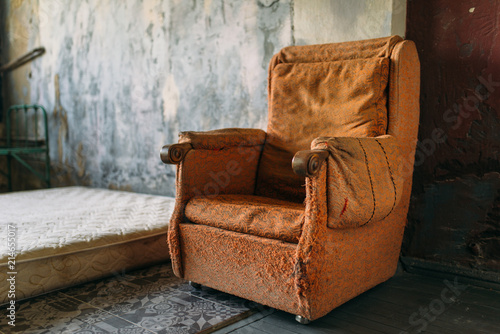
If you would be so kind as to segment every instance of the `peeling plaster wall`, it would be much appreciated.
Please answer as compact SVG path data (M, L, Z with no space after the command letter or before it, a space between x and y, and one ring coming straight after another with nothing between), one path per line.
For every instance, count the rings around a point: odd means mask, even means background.
M265 129L267 125L267 68L271 56L283 47L300 40L300 44L361 39L391 34L395 0L357 1L338 1L335 5L338 11L318 11L329 2L319 1L314 13L307 10L308 1L294 0L254 0L250 1L196 0L185 1L135 0L114 1L10 0L7 5L8 20L3 24L10 39L9 59L41 45L47 49L46 54L20 69L9 78L7 90L11 96L9 103L39 102L50 110L50 132L52 168L55 186L79 184L97 187L122 189L153 194L174 195L175 169L161 164L158 154L162 144L177 142L178 131L207 130L226 127L253 127ZM347 12L359 17L359 26L353 30L343 16ZM337 26L348 25L333 35L323 22L335 21ZM363 23L376 31L376 35L367 35ZM314 33L306 32L312 27Z
M279 46L288 44L290 40L286 19L289 9L288 2L279 3L272 9L250 2L248 6L233 6L218 2L147 1L143 3L136 1L117 2L81 1L54 8L45 8L41 2L40 11L51 14L55 19L40 25L40 43L46 46L48 51L40 66L40 80L32 85L41 88L33 93L32 99L45 101L49 105L55 105L53 130L58 129L54 142L60 143L57 158L62 166L61 173L72 172L68 177L98 187L117 187L141 192L173 195L174 183L174 167L162 165L158 158L158 151L163 144L176 142L177 131L209 129L226 126L262 127L265 119L265 102L264 89L255 92L253 105L246 105L248 91L254 87L248 86L242 69L252 67L259 82L264 80L266 72L259 55L260 40L269 28L257 20L268 12L274 11L275 19L270 27L279 33L270 42ZM59 76L59 85L53 82L55 74ZM229 41L227 34L235 32L233 38ZM247 53L234 53L239 48ZM276 28L274 21L282 23Z
M18 49L18 54L39 45L46 47L47 53L25 68L31 70L32 76L28 83L12 78L16 84L31 87L28 98L15 96L15 101L36 101L48 107L51 112L50 118L52 167L56 185L82 184L97 187L126 189L139 192L174 195L174 168L161 164L158 153L163 144L177 142L177 132L185 130L205 130L223 127L252 127L265 128L267 115L266 88L267 65L272 55L282 47L291 44L290 2L242 1L88 1L23 1L20 7L29 9L34 13L32 23L19 25L33 32L24 42L28 46ZM19 11L14 1L10 3L9 19L13 19ZM23 91L11 84L10 89L16 92ZM18 23L11 20L9 27L17 27Z
M413 194L403 250L405 256L471 269L500 272L500 1L471 1L437 0L432 2L408 1L407 37L416 42L421 62L421 117L415 167ZM434 140L434 131L440 131L445 140Z

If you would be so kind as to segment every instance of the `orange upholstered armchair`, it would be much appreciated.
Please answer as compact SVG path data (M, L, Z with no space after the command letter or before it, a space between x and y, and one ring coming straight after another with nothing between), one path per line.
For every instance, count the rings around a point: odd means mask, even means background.
M337 44L286 47L273 57L270 64L268 87L269 114L267 132L256 129L229 129L201 132L182 132L178 144L164 146L160 156L165 163L177 164L176 205L171 221L168 236L173 268L179 277L295 314L298 321L305 323L323 316L334 308L391 277L396 270L408 208L419 117L419 63L414 43L393 37Z

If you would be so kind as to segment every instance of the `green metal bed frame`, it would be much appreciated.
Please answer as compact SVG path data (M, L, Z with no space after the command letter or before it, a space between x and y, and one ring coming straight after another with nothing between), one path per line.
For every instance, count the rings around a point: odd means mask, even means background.
M6 132L6 138L2 146L0 144L0 155L7 156L7 173L0 171L0 173L7 177L8 181L8 191L12 191L12 160L14 159L40 179L45 182L48 188L51 188L50 173L50 167L49 144L48 129L47 112L43 106L34 104L35 105L17 105L11 106L8 110L5 118L6 124L5 128ZM45 166L45 173L41 173L31 166L26 160L26 156L35 154L44 154ZM44 134L40 134L40 125L42 126Z

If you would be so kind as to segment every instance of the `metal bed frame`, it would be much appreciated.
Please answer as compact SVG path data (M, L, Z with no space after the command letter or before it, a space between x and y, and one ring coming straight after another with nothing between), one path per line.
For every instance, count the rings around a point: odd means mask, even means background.
M6 138L0 147L0 155L7 156L7 172L0 171L8 180L8 191L12 191L12 161L13 159L26 168L37 177L46 183L47 187L51 188L50 173L50 166L49 145L48 128L47 113L44 107L40 105L32 104L34 105L14 105L7 110L6 119ZM45 172L41 173L28 163L26 156L44 153L45 167ZM44 134L40 134L40 125L43 129Z

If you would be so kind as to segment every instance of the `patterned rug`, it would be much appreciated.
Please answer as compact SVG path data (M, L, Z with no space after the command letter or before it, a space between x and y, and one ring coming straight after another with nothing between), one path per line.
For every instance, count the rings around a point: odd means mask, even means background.
M170 264L164 264L137 271L117 274L113 277L22 301L17 304L15 328L7 325L6 316L2 315L0 329L2 333L77 333L84 334L107 333L210 333L265 309L262 305L208 288L195 289L188 284L173 275ZM3 305L1 313L6 313Z

